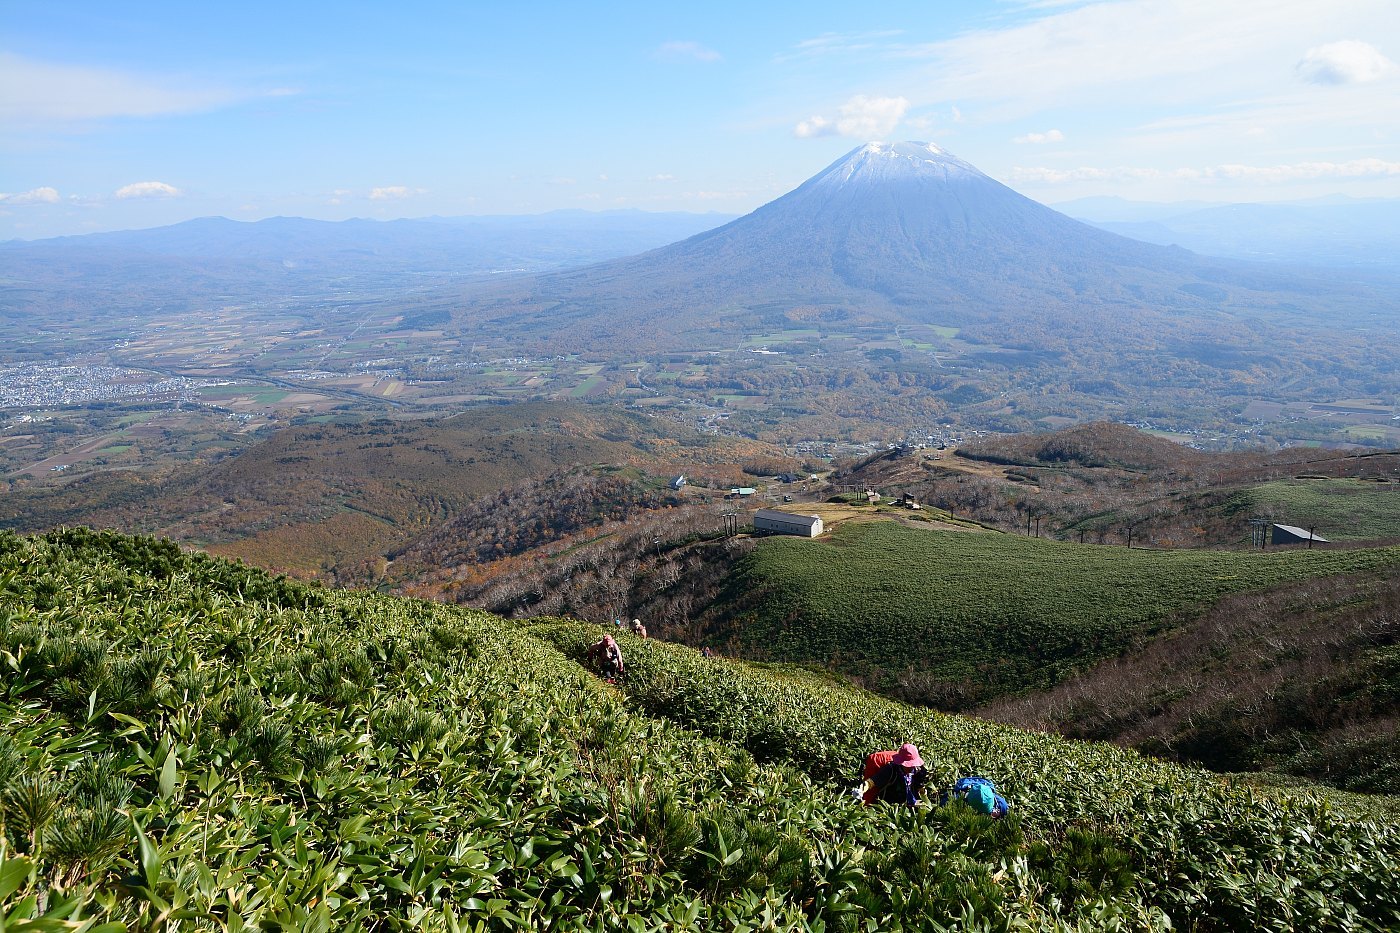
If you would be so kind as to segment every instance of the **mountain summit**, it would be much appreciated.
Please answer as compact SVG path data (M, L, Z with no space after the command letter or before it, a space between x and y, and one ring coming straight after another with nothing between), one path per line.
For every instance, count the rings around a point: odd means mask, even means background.
M1138 242L1076 221L1011 190L940 147L924 142L872 143L856 148L787 194L724 226L642 255L532 279L526 287L511 284L505 301L474 301L474 311L493 325L538 335L546 321L549 333L542 341L561 350L613 344L685 347L782 325L785 320L863 324L936 323L983 330L989 341L1004 335L1008 324L1067 339L1077 333L1099 334L1107 322L1131 332L1160 326L1159 333L1186 328L1182 311L1212 316L1220 303L1244 303L1256 312L1276 301L1250 289L1290 290L1277 272L1258 286L1249 281L1253 273L1229 269L1178 248Z
M805 186L826 186L852 184L877 184L923 177L945 182L988 178L973 166L934 144L921 142L905 142L893 143L871 142L851 152L808 181Z
M730 238L765 252L770 262L779 255L804 254L813 265L830 271L842 284L870 290L899 304L922 305L932 297L950 301L974 301L989 290L1000 294L1007 285L1032 287L1040 300L1058 292L1067 296L1067 277L1082 282L1086 272L1108 272L1128 267L1181 271L1190 261L1183 252L1144 244L1082 224L1013 191L940 147L922 142L871 143L854 150L793 191L749 215L687 243Z

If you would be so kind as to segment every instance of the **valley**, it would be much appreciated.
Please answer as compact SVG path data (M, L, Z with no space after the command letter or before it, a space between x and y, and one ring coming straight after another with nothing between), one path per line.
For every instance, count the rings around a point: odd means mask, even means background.
M7 246L11 281L0 305L8 338L0 352L0 415L6 423L0 447L0 478L42 479L49 459L68 451L67 469L119 466L160 471L186 456L234 450L275 427L330 419L447 416L474 405L534 400L583 400L655 413L678 424L825 455L852 454L850 446L939 436L1044 431L1098 418L1140 424L1213 448L1354 444L1386 448L1400 444L1394 363L1400 352L1389 318L1400 291L1384 279L1339 278L1317 269L1242 264L1141 243L1081 224L1017 194L935 145L902 143L860 147L792 192L730 223L680 215L552 215L516 230L507 217L466 237L470 225L203 221L150 231ZM98 462L76 442L96 439L89 412L114 405L160 411L168 445L135 444ZM605 253L626 243L660 246L640 255L600 262L587 244ZM505 273L493 263L506 242L524 265ZM686 223L704 232L662 247Z

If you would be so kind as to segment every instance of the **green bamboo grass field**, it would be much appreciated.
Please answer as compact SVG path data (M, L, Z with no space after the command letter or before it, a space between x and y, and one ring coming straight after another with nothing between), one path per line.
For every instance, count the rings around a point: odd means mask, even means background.
M306 587L149 540L72 529L32 539L0 534L0 916L5 929L743 930L1389 930L1400 924L1400 828L1316 791L1259 792L1205 772L1163 764L1112 746L1078 743L899 705L821 677L705 658L690 649L621 636L631 672L624 690L604 685L577 663L599 627L561 620L514 623L473 611L370 594ZM867 750L915 740L939 781L973 769L996 779L1016 809L998 822L959 807L862 808L843 795Z
M1351 479L1319 479L1280 480L1255 486L1240 496L1252 512L1275 515L1280 522L1304 527L1317 526L1317 534L1330 540L1341 541L1361 541L1400 537L1400 483L1381 484Z
M980 682L983 697L1054 683L1074 666L1120 653L1125 647L1170 625L1174 616L1224 595L1306 577L1400 566L1400 548L1223 552L1084 545L1008 535L926 531L886 521L839 526L828 539L812 541L789 538L765 539L748 559L727 595L729 612L741 620L726 632L748 656L826 664L851 673L893 677L915 662L932 677Z

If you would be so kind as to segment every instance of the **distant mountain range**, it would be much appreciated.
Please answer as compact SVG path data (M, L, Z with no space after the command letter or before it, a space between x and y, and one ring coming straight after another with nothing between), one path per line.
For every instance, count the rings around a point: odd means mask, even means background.
M566 211L524 216L487 216L386 221L358 219L337 222L281 217L246 223L215 216L151 229L0 243L0 310L41 312L48 301L68 308L75 299L118 308L158 303L170 306L212 296L258 297L262 294L429 285L506 273L539 272L593 263L646 250L687 237L732 219L729 215L622 210L601 212Z
M1046 333L1101 338L1106 331L1147 346L1170 334L1197 339L1303 320L1328 322L1389 312L1366 287L1325 276L1203 258L1184 249L1146 243L1098 229L1025 198L935 145L909 142L860 146L785 196L729 224L646 254L466 294L471 322L531 333L552 346L576 349L630 341L675 348L798 322L852 325L930 323L977 329L983 337Z
M1112 232L1160 245L1177 245L1205 255L1268 262L1280 262L1367 269L1400 271L1400 199L1355 200L1345 198L1296 203L1216 204L1149 204L1099 197L1060 205L1057 209Z
M151 313L198 314L233 304L276 321L364 302L432 323L450 341L481 337L515 355L586 353L596 360L633 360L652 353L734 350L765 334L788 340L772 360L723 359L768 369L763 380L724 376L728 387L761 388L784 379L798 409L803 386L847 386L843 372L883 367L870 352L911 350L897 379L948 392L949 405L1009 399L1006 407L1078 418L1108 397L1147 411L1164 395L1180 406L1241 407L1245 397L1367 397L1395 392L1400 274L1354 266L1343 274L1315 263L1244 262L1136 240L1083 223L1018 194L935 144L903 142L859 146L788 194L720 227L718 215L565 212L540 216L331 223L280 217L248 225L216 217L153 230L0 245L0 314L35 330L50 322L80 332L88 315L108 320ZM1245 210L1204 206L1191 217L1251 217L1257 229L1288 227L1262 206ZM1365 205L1320 205L1317 211L1365 209ZM924 338L899 331L920 324Z

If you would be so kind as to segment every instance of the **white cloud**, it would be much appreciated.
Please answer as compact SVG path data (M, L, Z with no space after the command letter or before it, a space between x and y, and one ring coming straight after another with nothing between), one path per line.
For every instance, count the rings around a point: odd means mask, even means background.
M799 122L794 128L794 134L800 138L810 138L839 135L836 126L825 118L815 114L807 120Z
M368 199L377 201L400 200L427 193L425 188L412 188L400 185L388 186L372 188Z
M716 62L722 60L722 54L697 42L691 41L668 41L659 46L654 53L654 57L662 60L673 61L696 61L706 63Z
M1400 176L1400 162L1391 162L1373 158L1368 158L1339 162L1305 162L1288 165L1269 166L1221 165L1209 170L1208 178L1239 180L1270 184L1297 181L1323 179L1362 179Z
M1347 40L1325 44L1308 50L1296 67L1299 76L1310 83L1335 85L1368 83L1379 79L1395 69L1395 64L1370 43L1353 40Z
M786 61L797 58L857 53L864 54L874 51L882 52L901 48L886 41L902 34L898 29L852 34L827 33L817 37L797 42L794 52L778 56L778 61Z
M1400 176L1400 163L1373 158L1339 162L1303 162L1283 165L1257 166L1238 164L1224 164L1200 168L1161 169L1119 166L1114 168L1084 167L1065 169L1042 167L1017 167L1010 172L1010 180L1015 183L1052 185L1088 181L1154 181L1169 180L1203 182L1244 182L1262 184L1277 184L1325 179L1358 180Z
M52 204L60 202L60 196L56 188L45 186L20 193L11 194L7 193L0 193L0 201L8 205L20 205L44 203Z
M951 39L906 48L907 59L926 62L917 73L905 75L906 86L920 88L919 104L958 100L980 102L979 115L1000 120L1021 119L1044 108L1130 106L1140 112L1159 106L1206 109L1277 94L1281 73L1297 61L1298 51L1325 34L1395 35L1399 6L1391 0L1229 0L1104 0L1069 8L1044 10L1012 25L963 33Z
M1015 137L1012 141L1017 144L1041 144L1049 142L1062 142L1065 138L1063 133L1057 129L1051 129L1044 133L1032 132L1019 137Z
M124 71L37 61L9 53L0 53L0 120L18 123L73 122L120 117L149 117L207 111L233 102L240 96L225 89L198 86L186 79L151 77Z
M908 111L910 103L905 97L869 97L865 95L856 95L838 108L838 115L834 121L819 115L798 123L794 128L794 134L800 138L809 138L836 135L869 141L888 136Z
M667 182L677 180L675 175L667 173L663 173L651 176L650 176L648 180L654 182Z
M1012 183L1035 184L1061 184L1074 182L1093 181L1156 180L1168 174L1156 169L1145 169L1122 167L1112 168L1080 167L1072 169L1060 169L1044 167L1016 167L1010 172L1009 179Z
M119 199L134 199L178 197L182 195L181 191L175 187L159 181L146 181L126 185L118 189L115 193L115 197Z

